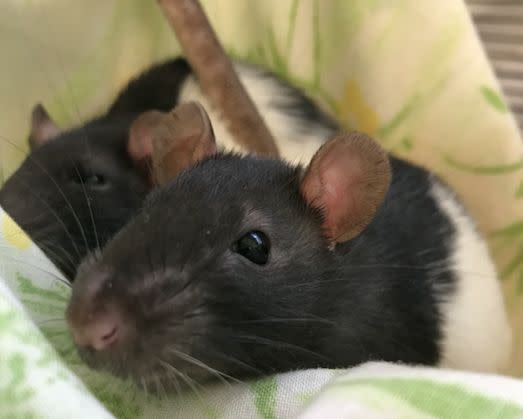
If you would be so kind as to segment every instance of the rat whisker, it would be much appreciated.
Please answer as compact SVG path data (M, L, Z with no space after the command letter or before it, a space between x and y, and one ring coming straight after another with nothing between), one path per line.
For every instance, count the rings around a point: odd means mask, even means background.
M52 257L54 261L62 265L66 268L69 269L73 272L77 269L74 261L68 252L64 249L56 246L54 248L51 244L47 244L44 242L40 242L39 247L45 254Z
M50 329L46 328L48 329L42 329L42 331L46 336L47 338L51 340L55 338L55 337L59 337L68 336L69 334L70 333L66 330L60 329Z
M482 278L495 279L498 277L477 272L460 269L455 270L444 266L442 260L440 269L434 265L430 266L403 265L387 264L351 265L347 270L352 276L347 276L325 279L315 279L305 280L299 283L294 284L282 285L281 289L296 289L305 288L312 286L320 286L323 284L334 283L339 282L356 283L361 280L364 281L369 281L366 277L361 279L357 276L358 270L371 270L379 268L387 270L395 270L409 272L413 273L418 272L431 272L436 275L440 274L444 274L449 271ZM408 280L408 278L389 278L389 281L384 288L389 288L393 281L400 282ZM330 273L328 270L321 273L326 274ZM335 273L335 269L331 272Z
M282 318L262 319L246 320L236 321L229 324L234 325L253 324L288 323L309 323L313 322L318 323L322 323L330 325L336 324L332 321L324 319L318 319L310 317L304 317L302 318Z
M316 358L321 359L325 361L330 361L330 359L323 355L319 353L297 345L284 341L280 341L270 338L260 336L252 335L235 335L230 337L235 340L241 342L241 341L264 345L273 346L278 346L281 348L285 348L289 350L294 350L299 351L305 354L311 355Z
M215 369L211 367L205 363L189 355L174 348L169 348L168 351L183 360L189 363L199 367L210 373L214 375L224 383L231 385L225 378L227 378L238 383L242 383L241 381L229 375Z
M228 362L230 362L250 371L255 374L260 375L262 374L262 371L246 363L235 358L231 357L227 355L222 352L213 351L213 356L220 358Z
M196 396L200 401L200 402L204 403L204 399L201 392L198 390L197 386L201 386L196 380L192 379L186 374L179 372L179 376L180 376L182 380L184 380Z
M203 310L204 305L202 303L201 307L199 307L195 309L190 312L185 314L183 318L183 321L187 321L187 320L196 318L200 317L205 314L205 310Z
M152 381L154 384L155 393L161 398L165 398L167 394L166 393L165 388L162 384L160 379L157 373L154 373L152 377Z
M47 176L54 186L60 195L64 200L80 231L83 237L85 245L88 249L88 243L86 235L77 213L74 209L70 201L57 181L30 153L28 159L43 173ZM47 206L51 212L55 211L47 204ZM34 192L35 197L40 198ZM64 224L64 228L68 231L66 227ZM45 204L45 201L41 201ZM80 253L77 255L80 257Z
M48 319L41 321L37 322L37 325L40 326L50 323L60 322L62 323L66 323L65 319L63 318L50 318L52 319Z
M63 220L49 204L37 194L33 191L31 187L26 184L18 179L18 180L26 190L30 193L45 206L57 221L60 225L71 242L73 248L76 252L78 257L81 257L81 254L75 240L73 238L71 233ZM53 179L52 180L59 189L59 187ZM48 174L49 177L52 178L52 176Z
M147 383L144 377L141 377L140 382L143 390L144 390L146 397L149 397L149 393Z
M65 280L56 274L39 266L25 260L18 259L8 255L2 254L0 257L0 261L7 263L11 263L25 265L38 270L50 276L59 282L65 285L69 288L71 288L71 284L66 280Z
M159 360L166 369L167 369L183 380L193 392L200 401L203 401L203 398L201 394L196 387L198 383L194 380L193 380L187 375L181 372L169 363L162 360Z
M168 363L157 357L155 357L159 364L163 369L168 376L174 386L175 391L178 396L182 394L182 392L179 381L178 380L178 375L174 373L175 367L174 367Z
M73 164L76 172L78 176L81 181L82 189L85 200L86 201L89 212L95 238L96 244L98 248L100 247L100 243L97 231L96 224L94 219L94 215L89 197L88 198L85 186L85 183L81 176L77 166L76 164Z
M147 258L148 264L149 262L149 267L153 277L153 282L155 283L157 282L156 271L153 261L151 250L147 243L146 243L144 247ZM146 237L146 228L145 223L140 223L143 229L143 237Z

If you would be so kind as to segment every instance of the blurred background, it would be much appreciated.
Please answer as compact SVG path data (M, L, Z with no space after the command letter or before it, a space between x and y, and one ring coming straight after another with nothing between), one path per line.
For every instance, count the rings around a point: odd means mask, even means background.
M33 105L41 100L56 120L65 126L74 125L103 110L125 82L147 66L178 53L179 48L174 35L154 1L132 0L102 0L86 1L48 0L5 0L0 7L0 48L3 56L0 71L0 113L2 117L0 133L11 145L3 143L2 160L5 171L9 172L16 166L26 150L25 140L27 135L29 114ZM203 1L209 17L230 52L272 68L283 76L298 79L311 90L320 73L325 71L319 67L313 68L313 61L319 52L312 38L314 34L310 31L294 38L292 32L296 25L319 25L318 1L280 1L276 9L271 1ZM322 26L321 37L346 40L354 29L350 22L366 11L347 8L342 0L322 8L321 20L330 23ZM334 65L333 54L337 53L330 43L322 43L322 66ZM332 22L337 22L335 33L328 33ZM295 25L292 29L288 24L290 14ZM337 71L340 82L344 72ZM341 9L345 10L341 16L337 12ZM320 29L315 26L316 36ZM350 17L346 22L341 17Z
M493 65L509 104L516 116L520 130L523 129L523 2L519 0L467 0L467 4L485 49Z
M203 4L213 24L230 53L258 63L301 86L341 118L355 125L368 130L372 131L373 118L353 104L342 103L343 89L351 91L346 80L353 78L352 99L357 101L358 89L375 111L380 109L384 114L401 111L396 100L389 104L385 92L396 83L394 96L399 97L423 88L413 76L433 72L435 77L449 68L445 57L460 47L460 38L474 35L460 28L461 1L442 1L432 17L431 7L417 6L413 0L385 1L381 0L331 1L303 0L261 1L203 0ZM127 80L149 65L180 52L175 38L154 1L128 0L3 0L0 9L0 49L2 56L0 71L0 103L1 166L5 175L15 169L25 153L29 113L36 102L43 102L56 120L65 126L74 125L103 110ZM523 120L523 24L523 3L518 0L468 0L469 7L490 58L506 91L508 102ZM490 70L485 64L472 68L473 59L463 73L479 75ZM401 27L405 22L425 20L423 32ZM380 67L367 65L370 58L379 61ZM405 48L417 51L417 55L405 53ZM448 14L446 19L436 18L438 14ZM469 51L470 56L478 55L476 51ZM389 80L380 79L386 73Z

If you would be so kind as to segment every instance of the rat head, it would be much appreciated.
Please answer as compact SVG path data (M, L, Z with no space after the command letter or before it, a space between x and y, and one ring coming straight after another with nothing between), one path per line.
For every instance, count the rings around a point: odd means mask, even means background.
M163 185L148 198L142 210L107 244L102 253L85 261L79 270L67 312L68 322L81 355L93 367L104 368L148 386L177 386L179 382L225 377L241 377L307 367L331 365L327 352L333 294L330 281L337 273L336 245L353 239L368 225L384 197L389 185L390 171L387 155L374 141L361 134L342 135L326 143L316 154L307 168L293 167L281 161L217 153L211 125L202 108L194 104L182 106L188 123L171 136L163 135L173 131L164 126L156 131L153 156L156 179Z
M120 229L142 203L150 187L149 155L146 150L134 147L135 132L142 133L142 124L151 118L137 113L112 115L96 119L78 128L62 131L40 104L32 111L30 141L31 153L0 190L0 204L34 240L68 278L73 278L80 260L89 252L101 246Z

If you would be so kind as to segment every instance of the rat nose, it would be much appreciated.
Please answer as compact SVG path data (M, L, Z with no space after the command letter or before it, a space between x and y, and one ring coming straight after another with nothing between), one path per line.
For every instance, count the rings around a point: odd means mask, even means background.
M98 351L104 350L120 341L122 336L122 322L120 317L116 311L109 312L106 312L96 316L87 324L86 324L81 327L74 327L71 329L74 341L78 346L89 346Z

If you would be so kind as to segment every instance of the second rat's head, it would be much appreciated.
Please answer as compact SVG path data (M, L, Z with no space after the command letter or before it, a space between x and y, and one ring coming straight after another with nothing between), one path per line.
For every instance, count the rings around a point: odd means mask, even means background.
M37 104L32 111L29 140L30 154L0 189L0 204L70 280L74 277L77 265L86 254L102 245L119 230L141 205L150 189L149 171L142 167L147 152L134 147L133 138L145 121L158 113L152 112L140 115L123 113L97 118L83 125L69 129L60 129L42 106Z
M143 201L149 189L146 180L139 174L126 154L128 131L133 116L123 115L119 117L97 119L79 127L61 131L42 106L38 105L32 111L30 141L31 153L0 189L0 204L43 250L68 278L73 278L78 264L83 256L112 237Z
M290 166L282 161L217 153L210 123L200 107L188 104L194 122L170 147L158 140L154 170L158 181L165 184L149 197L142 210L100 253L86 260L78 272L67 314L72 333L83 357L91 366L107 369L118 375L130 377L147 386L176 386L178 382L233 376L240 377L319 365L330 365L324 349L329 323L328 318L332 289L319 281L335 275L335 255L331 250L334 244L352 239L369 223L387 191L390 173L386 155L373 141L362 135L338 137L320 149L307 169Z
M69 129L61 129L51 118L43 106L37 104L32 111L29 141L31 153L0 189L0 204L64 274L69 279L73 279L78 265L85 255L101 246L121 228L140 207L151 188L150 167L151 149L143 146L142 132L164 114L156 111L108 114L80 126Z

